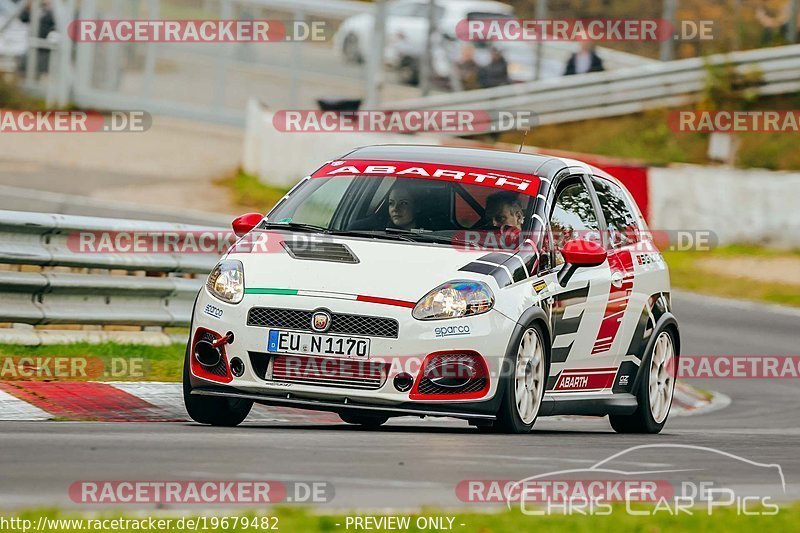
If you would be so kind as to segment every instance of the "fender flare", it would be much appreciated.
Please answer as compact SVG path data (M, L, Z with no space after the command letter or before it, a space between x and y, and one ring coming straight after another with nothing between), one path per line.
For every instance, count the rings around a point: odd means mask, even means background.
M645 364L649 364L650 356L651 358L654 345L659 334L669 327L673 329L675 345L676 371L675 377L677 381L678 366L679 362L681 341L680 340L680 330L675 316L670 312L666 312L658 320L653 329L653 333L645 348L645 355L641 361L633 386L630 390L636 393L640 384L643 369Z
M549 320L546 313L541 307L537 305L526 310L517 321L515 325L507 346L501 368L501 378L504 377L516 355L517 346L527 326L535 322L540 323L544 334L546 338L543 340L546 346L547 362L546 374L545 379L549 378L549 352L552 342L552 332ZM500 379L495 397L502 398L507 391L507 380Z

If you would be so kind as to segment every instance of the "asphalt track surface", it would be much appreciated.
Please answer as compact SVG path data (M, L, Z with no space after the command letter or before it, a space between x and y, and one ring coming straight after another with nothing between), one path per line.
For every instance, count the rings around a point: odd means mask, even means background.
M0 507L7 508L47 505L73 505L66 490L75 480L226 480L327 481L333 485L335 496L326 507L411 509L424 505L452 507L466 504L457 497L456 488L460 480L513 480L565 469L583 469L636 445L659 445L652 448L632 450L608 464L646 479L716 483L742 494L765 496L781 500L800 500L800 388L797 380L717 379L691 382L695 386L724 393L732 400L728 407L696 416L672 418L659 436L631 436L614 434L606 419L540 418L532 434L521 436L479 434L464 423L447 420L397 419L375 432L341 424L305 423L247 424L237 428L214 428L184 423L0 422ZM677 293L674 298L676 313L682 325L683 353L711 355L798 355L800 312ZM779 464L786 483L784 491L777 469L759 464ZM732 455L686 447L709 447Z

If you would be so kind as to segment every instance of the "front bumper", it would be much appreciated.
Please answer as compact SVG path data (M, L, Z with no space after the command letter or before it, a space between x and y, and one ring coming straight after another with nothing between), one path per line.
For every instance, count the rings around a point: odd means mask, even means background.
M230 362L235 356L244 362L244 373L239 377L233 377L225 383L199 377L192 371L189 379L194 394L240 396L264 403L337 411L344 409L378 409L398 414L435 414L466 417L470 412L479 414L486 409L480 407L494 398L498 389L498 378L508 345L516 323L495 310L478 316L452 320L420 321L413 319L409 308L369 302L304 296L264 295L249 294L237 305L225 304L214 298L204 288L196 301L191 338L200 327L218 333L220 337L229 332L234 333L234 342L225 346L225 356ZM252 356L267 356L268 327L246 326L248 310L257 307L313 311L321 308L333 313L392 318L399 322L398 338L370 337L370 360L389 362L386 378L380 388L369 390L264 379L253 365ZM449 398L410 398L410 391L401 392L394 387L393 380L398 373L406 372L417 378L422 363L427 355L436 352L460 350L478 352L488 367L489 388L480 396L467 399Z
M315 399L296 397L289 393L284 396L244 392L228 387L200 387L191 391L193 395L231 398L238 399L247 399L265 405L334 412L351 411L389 416L431 416L461 418L468 420L480 420L491 421L495 420L498 407L497 403L498 397L486 401L444 405L419 402L413 402L388 406L357 402Z

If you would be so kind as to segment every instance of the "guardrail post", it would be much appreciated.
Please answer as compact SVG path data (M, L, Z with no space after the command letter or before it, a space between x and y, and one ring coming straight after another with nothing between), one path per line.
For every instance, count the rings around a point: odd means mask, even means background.
M675 29L676 17L677 0L662 0L662 18L664 21L668 21L672 28ZM674 59L674 41L671 37L664 39L660 42L660 59L663 61L669 61Z
M541 71L542 57L544 50L542 39L538 39L536 43L536 53L534 69L534 80L539 80L541 76ZM543 20L548 18L548 7L547 0L537 0L535 10L535 15L537 20Z
M373 36L370 42L366 80L367 85L366 90L365 109L375 109L379 105L383 83L383 70L385 42L385 35L387 12L387 7L386 0L377 0L374 18Z
M216 71L214 89L212 99L212 107L216 109L222 109L224 106L224 102L228 65L232 56L231 51L233 43L215 43L215 46L223 47L225 53L220 53L217 58L216 65ZM229 20L233 19L233 8L230 0L221 0L220 9L220 19L225 20Z
M800 15L800 0L788 0L791 2L789 19L787 23L787 29L786 38L791 45L797 41L798 31L798 15Z
M28 88L33 86L37 77L38 63L39 38L38 33L41 22L41 16L42 12L41 0L34 0L30 7L30 13L28 30L29 38L29 42L26 60L25 79L25 84Z
M302 64L302 43L293 34L292 51L292 64L296 67L291 69L290 86L290 91L289 108L296 109L298 105L299 92L301 89L298 72ZM295 22L305 22L306 18L305 13L300 10L295 10L294 14ZM292 31L295 31L297 26L295 25Z

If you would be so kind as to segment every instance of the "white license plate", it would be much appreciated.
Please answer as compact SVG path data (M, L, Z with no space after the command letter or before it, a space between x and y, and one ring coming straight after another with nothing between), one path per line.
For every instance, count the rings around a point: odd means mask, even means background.
M341 357L368 358L370 347L370 340L365 338L331 335L325 335L278 330L270 329L268 338L267 351L271 353L286 353Z

